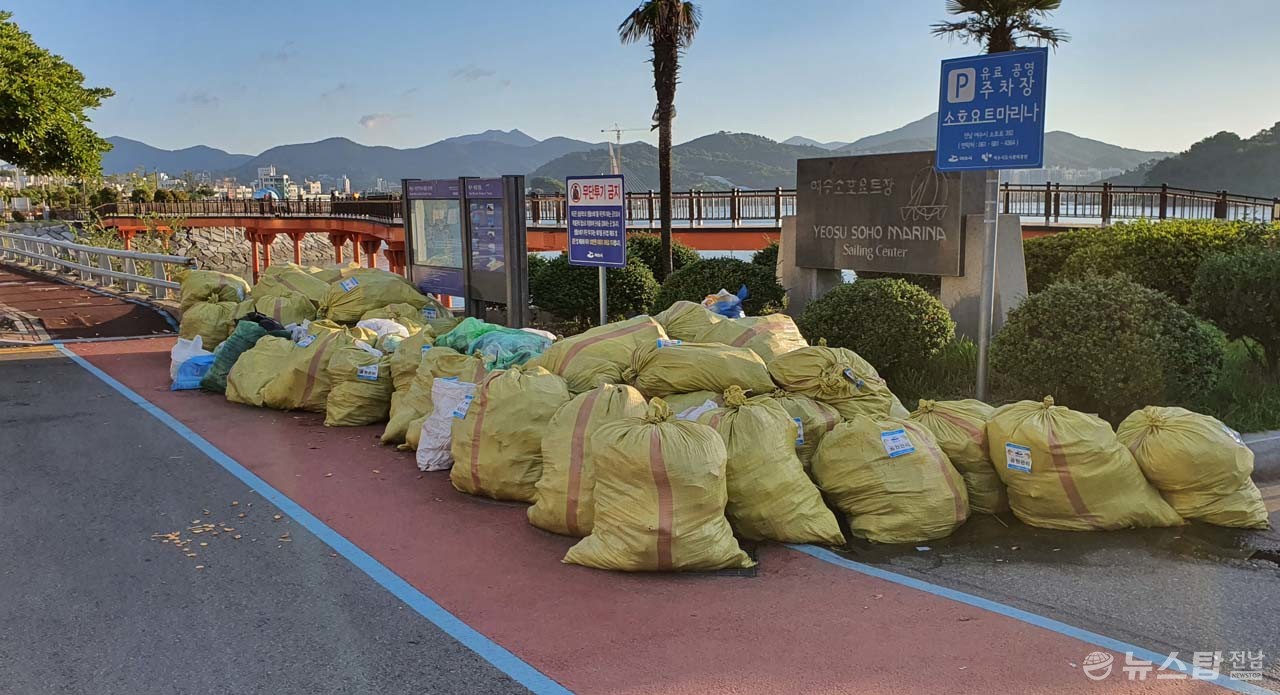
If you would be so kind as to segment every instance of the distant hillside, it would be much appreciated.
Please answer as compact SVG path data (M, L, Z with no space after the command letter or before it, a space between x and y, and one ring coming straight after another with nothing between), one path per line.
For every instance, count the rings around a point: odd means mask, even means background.
M1154 151L1140 151L1082 137L1063 131L1052 131L1045 134L1045 168L1079 169L1130 169L1154 159L1169 157L1173 153ZM935 146L937 123L937 114L935 113L897 129L860 139L838 150L842 154L864 154L932 150Z
M781 144L788 145L794 145L818 147L830 150L835 150L850 144L848 141L837 141L823 142L800 136L794 136L781 142Z
M536 145L539 141L517 129L506 131L491 129L478 133L452 137L444 139L438 142L463 144L480 141L489 141L524 147Z
M721 132L692 140L673 147L673 186L678 189L697 188L723 189L731 186L754 189L794 186L796 159L830 156L831 152L820 147L787 145L753 134ZM632 190L658 189L656 148L643 143L623 145L622 159L628 188ZM548 163L534 171L532 175L562 178L567 175L609 172L609 163L606 150L574 153Z
M1154 163L1142 173L1144 185L1156 185L1166 183L1172 186L1210 191L1225 190L1235 193L1268 197L1280 197L1280 122L1246 140L1233 133L1224 131L1195 143L1185 152Z
M113 148L102 157L103 170L105 174L126 173L139 169L164 171L176 177L186 171L222 171L234 168L253 158L250 154L231 154L221 150L201 145L177 150L165 150L134 140L122 137L107 137L106 141L112 144Z

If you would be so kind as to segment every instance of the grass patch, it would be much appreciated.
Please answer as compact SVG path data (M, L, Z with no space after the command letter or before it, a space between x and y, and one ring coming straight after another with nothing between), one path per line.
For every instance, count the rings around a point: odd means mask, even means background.
M1240 432L1253 432L1280 429L1280 375L1269 373L1247 343L1237 339L1228 344L1223 367L1218 383L1212 391L1190 407L1198 412L1214 416Z
M889 382L890 387L908 409L914 410L920 399L949 400L973 398L977 368L977 347L970 339L961 337L954 339L921 367L900 366L893 374Z

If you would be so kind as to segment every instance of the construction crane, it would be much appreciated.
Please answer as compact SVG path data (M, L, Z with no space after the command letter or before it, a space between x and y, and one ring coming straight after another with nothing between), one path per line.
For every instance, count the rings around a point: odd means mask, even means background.
M616 122L612 128L600 129L602 133L614 133L614 142L609 142L609 153L612 171L613 174L622 174L621 155L621 138L623 132L627 132L640 131L649 132L651 128L622 128Z

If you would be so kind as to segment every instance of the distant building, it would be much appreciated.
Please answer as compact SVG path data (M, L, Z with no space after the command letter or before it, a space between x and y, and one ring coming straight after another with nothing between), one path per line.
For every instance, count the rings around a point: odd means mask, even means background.
M258 168L258 177L253 183L253 198L272 197L278 199L287 198L296 198L298 193L296 184L291 183L287 174L277 173L275 165ZM275 192L273 196L259 195L267 191Z
M344 174L342 177L342 192L346 195L351 195L351 184L349 178Z
M321 182L317 180L317 181L308 180L304 182L304 192L308 195L321 195L323 190Z

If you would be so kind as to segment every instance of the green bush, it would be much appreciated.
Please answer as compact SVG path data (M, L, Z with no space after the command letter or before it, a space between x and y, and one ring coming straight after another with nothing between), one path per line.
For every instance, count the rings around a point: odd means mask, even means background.
M759 265L775 272L777 267L779 248L779 243L773 240L770 244L755 252L752 257L751 262L756 265Z
M1170 220L1158 221L1141 220L1133 222L1119 223L1087 234L1083 242L1071 252L1062 267L1060 277L1064 279L1077 279L1092 275L1123 274L1144 287L1164 292L1181 304L1190 302L1192 285L1201 262L1209 255L1256 245L1267 238L1280 235L1280 228L1255 222L1216 220Z
M549 258L538 253L528 253L528 263L527 261L530 295L529 300L532 305L539 306L540 304L534 290L535 283L534 279L541 270L547 266L550 262Z
M1073 409L1097 413L1114 424L1134 410L1149 405L1188 404L1214 387L1223 361L1224 342L1220 333L1207 323L1201 322L1166 296L1122 277L1092 277L1079 280L1059 282L1028 298L1012 313L993 343L990 354L991 369L1000 375L1006 397L1038 399L1048 394Z
M1270 372L1280 373L1280 249L1259 248L1211 256L1201 264L1196 275L1192 293L1192 306L1199 315L1211 321L1233 339L1246 339L1261 348L1263 360Z
M933 275L864 271L855 273L857 278L866 280L879 279L900 279L922 288L934 296L940 296L941 276Z
M1083 229L1074 231L1062 232L1024 240L1023 247L1028 289L1029 293L1039 292L1057 281L1060 277L1067 259L1078 249L1092 241L1098 230Z
M11 213L12 220L15 222L23 222L27 221L27 215L23 211L17 210L13 210Z
M595 267L571 266L565 253L545 263L530 279L530 294L537 299L537 305L561 318L587 324L593 323L599 316L598 272ZM658 285L649 269L642 264L632 262L621 268L607 269L609 316L613 320L646 313L658 291Z
M661 241L659 236L651 234L629 234L627 240L627 256L629 262L635 261L641 263L647 267L656 278L660 275ZM673 272L699 261L701 257L696 250L672 238L672 252Z
M824 337L830 346L854 350L879 370L891 375L900 368L922 366L955 338L955 324L947 310L938 299L919 286L900 279L864 279L835 287L822 297L809 303L796 323L810 343Z
M131 192L129 197L131 202L136 203L144 203L152 201L152 195L149 189L141 187L135 187Z
M744 283L750 294L743 303L744 312L749 315L760 315L780 311L785 306L785 291L777 281L774 272L752 263L726 257L704 259L688 265L673 273L662 285L653 306L655 311L663 310L675 302L681 300L700 302L708 295L714 294L723 289L735 294Z

